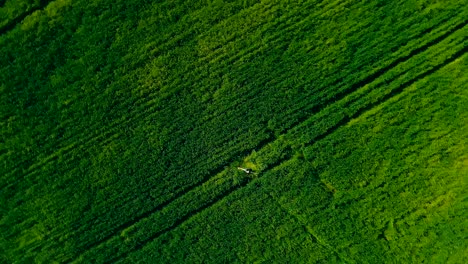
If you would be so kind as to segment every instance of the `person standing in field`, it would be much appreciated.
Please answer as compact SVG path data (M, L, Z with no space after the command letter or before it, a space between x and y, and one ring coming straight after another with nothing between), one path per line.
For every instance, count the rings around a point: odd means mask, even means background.
M254 173L253 172L253 170L249 168L246 168L238 167L238 169L243 171L248 174Z

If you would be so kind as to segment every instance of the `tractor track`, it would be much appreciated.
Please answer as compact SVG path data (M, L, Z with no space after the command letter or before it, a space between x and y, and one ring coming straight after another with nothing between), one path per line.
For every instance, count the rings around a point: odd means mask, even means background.
M363 107L352 115L343 117L336 125L329 128L323 133L318 135L305 145L306 146L311 145L318 141L322 140L330 135L353 119L358 117L373 108L385 102L403 92L405 88L426 77L464 55L467 51L468 47L465 47L455 53L444 61L431 69L422 73L398 86L397 88L392 90L387 94L375 102L367 105ZM123 258L132 252L142 248L145 244L170 231L200 212L208 208L226 196L239 189L247 185L251 181L249 179L242 184L234 186L229 189L224 191L213 200L208 202L207 204L197 209L192 211L174 223L174 224L156 233L149 238L144 240L138 247L124 254ZM291 153L282 158L264 170L262 173L266 172L278 166L283 162L291 158ZM370 82L371 82L378 78L374 76L374 78L369 78ZM463 28L463 26L457 26L457 30ZM437 43L444 39L440 38L439 37ZM360 85L360 87L367 85L367 83ZM424 50L420 49L418 53L418 54ZM265 145L273 141L264 143ZM445 34L446 37L451 34ZM133 224L127 225L127 228ZM434 44L437 42L431 42Z
M224 198L248 185L253 179L246 176L241 183L225 190L216 196L213 200L209 201L204 205L196 209L189 212L179 219L175 221L172 225L157 232L146 239L140 242L136 247L129 251L121 255L108 260L104 263L111 263L116 262L126 257L131 253L138 250L142 249L145 245L163 235L173 230L194 216L209 208ZM269 166L263 171L266 172L279 166L284 162L292 158L292 154L288 154Z
M113 136L117 133L118 129L125 125L130 123L134 120L141 118L149 118L159 111L161 107L156 105L155 107L147 105L145 110L136 109L130 113L136 113L135 116L126 117L124 120L120 120L108 126L104 130L96 129L98 130L93 130L93 126L89 129L95 132L90 134L88 137L79 139L82 143L77 145L78 150L86 149L87 146L94 145L103 139ZM47 163L54 158L57 154L61 152L61 149L48 156L40 159L41 161L30 166L25 172L26 175L33 170ZM285 28L289 31L294 30L304 21L310 19L314 15L309 15L298 22ZM252 51L247 52L247 55L253 55L257 49L262 49L266 48L261 46L259 47L253 47ZM274 41L281 38L282 34L277 34L270 38L269 41ZM68 152L74 151L75 148L69 148L60 155L64 155ZM147 102L152 102L152 97L145 96ZM174 93L169 94L169 96L177 94L180 89ZM142 103L137 101L136 104L145 105ZM347 4L345 1L340 4ZM432 30L429 28L424 31ZM195 77L199 74L194 73ZM26 163L29 161L25 161L22 163ZM333 2L330 5L337 3ZM283 18L281 16L277 19ZM341 7L347 7L345 5ZM16 177L18 180L20 177ZM15 170L11 172L14 173ZM20 166L17 166L18 169ZM434 26L440 25L438 24Z
M130 116L126 116L123 120L119 120L110 124L103 129L98 129L99 123L96 127L92 126L87 129L94 132L91 133L87 133L88 137L81 138L77 137L80 144L75 144L78 150L82 150L89 146L99 143L100 140L115 136L121 127L125 126L126 124L130 124L135 120L143 118L147 119L157 114L163 107L154 103L154 97L162 101L166 98L176 96L184 89L178 88L178 89L169 91L171 92L162 98L158 98L159 94L144 95L143 102L141 98L129 104L143 106L144 109L131 107L128 109L131 109ZM74 148L66 148L71 144L69 144L49 155L43 158L37 159L41 161L31 164L28 169L24 171L24 177L38 168L46 164L51 160L52 160L65 148L66 150L60 155L65 155L69 152L74 151ZM205 63L201 63L202 67L196 67L196 71L190 75L196 77L194 81L201 79L203 76L198 73L209 66ZM256 55L249 51L246 55L243 52L240 58L238 53L234 55L234 59L237 60L249 55ZM62 141L76 139L76 135L72 137L63 139ZM297 24L292 24L289 28L293 30L297 27ZM14 170L8 174L10 175L14 173L22 166L16 166L17 170ZM276 34L273 39L280 38L282 34ZM254 47L253 51L258 49L262 49L262 47ZM21 163L24 164L28 163L30 161L26 160ZM173 83L178 77L174 77ZM172 80L168 80L169 84ZM3 185L0 189L4 189ZM308 15L305 19L309 18ZM18 180L20 177L16 177Z
M132 221L128 222L116 229L113 233L115 233L127 228L135 223L157 211L161 209L176 199L183 196L187 192L197 188L207 182L211 177L207 176L200 182L190 187L184 189L184 192L177 196L172 198L161 205L155 207L155 209L145 213L141 216L137 218ZM315 139L315 140L319 140L325 137L330 133L349 121L350 118L341 120L338 124L331 128L325 133ZM405 57L407 59L427 49L430 45L426 45L418 49L418 52L411 52L409 57L409 55ZM446 37L452 33L457 30L453 30L436 39L438 40L430 42L432 45ZM274 140L274 138L267 139L261 144L257 145L256 150L266 145ZM366 78L367 82L372 82L381 75L374 74L371 78ZM216 174L223 170L223 169L227 164L222 165L215 170L211 171ZM391 64L393 66L394 66L406 60L402 59L397 60L399 61ZM464 24L457 25L456 29L460 29L466 22L465 20ZM96 242L90 246L93 247L101 243ZM108 238L113 236L107 236L106 239L101 240L101 242L105 241ZM384 74L386 71L379 71L380 74ZM387 71L390 70L390 67L386 67ZM365 85L364 82L360 82L361 85ZM355 89L360 88L354 85ZM342 97L345 97L345 93ZM337 100L336 98L331 100Z
M339 126L347 123L348 119L345 119L343 120L336 126L331 130L335 129L335 127L339 127ZM125 227L130 226L132 225L127 223ZM263 145L269 144L268 143L268 141L266 141ZM435 68L433 69L431 70L433 71L438 70ZM318 140L322 137L318 137L318 138L315 139ZM163 206L160 206L156 209L159 209ZM321 136L324 137L327 135L325 134L323 135ZM150 215L146 213L144 216L148 215ZM430 74L431 72L427 73L425 74ZM423 78L423 76L420 76L420 78ZM417 80L413 80L414 83ZM142 218L144 217L140 217L138 218ZM395 90L394 93L396 92ZM372 106L367 106L370 107ZM173 199L174 200L177 198ZM442 67L441 65L440 67ZM402 87L401 89L403 89ZM258 149L258 146L257 147Z
M41 159L41 161L32 165L24 172L23 176L15 177L17 181L26 176L38 168L57 158L58 155L64 156L74 151L86 149L87 146L103 143L98 141L116 136L118 129L125 125L130 123L134 120L141 118L149 118L157 113L161 109L160 105L155 108L149 107L145 110L140 112L141 108L131 112L137 114L133 117L127 117L122 121L118 121L112 124L110 129L108 125L105 130L95 130L98 131L88 137L79 139L81 144L72 143L77 147L70 148L67 146L60 149L47 157ZM372 78L367 78L361 81L360 84L371 81L379 76L378 74L382 74L389 70L393 66L397 65L404 60L400 58L391 65L387 66L385 70L374 73ZM404 57L408 58L420 52L429 47L429 43L417 49L419 51ZM310 109L306 108L308 113L316 111L326 103L321 102L320 105ZM439 23L425 30L423 33L427 33L441 24ZM293 126L308 118L308 115L305 115L294 124ZM458 25L453 29L450 32L456 31L457 28L466 24L466 20L462 25ZM347 92L343 91L341 93L341 97L346 96ZM6 184L0 188L2 189L12 185L10 184ZM287 28L292 28L293 31L297 24L294 24ZM272 39L280 38L281 34L277 34ZM340 80L336 80L331 86L336 85ZM351 90L356 89L359 85L354 85ZM437 39L440 39L447 35L447 33ZM169 95L176 95L179 90L175 93ZM151 97L147 101L152 102ZM23 164L28 163L27 159ZM14 169L10 174L15 173ZM308 19L311 17L309 16L304 19ZM442 20L441 23L442 23L447 20ZM20 165L15 167L19 169ZM340 99L340 96L335 97ZM258 48L254 48L255 51ZM249 54L253 54L250 51ZM153 112L152 114L147 112ZM413 40L411 39L407 41Z
M314 107L309 111L316 113L334 101L340 100L361 87L376 80L377 78L386 73L399 64L424 51L431 46L436 44L444 39L456 31L464 27L468 22L465 20L450 31L418 48L411 51L408 55L398 58L389 65L373 73L357 83L353 84L350 88L342 91L338 94ZM407 82L391 92L376 102L367 106L360 110L352 116L344 118L336 125L330 128L323 134L315 138L311 144L324 138L338 129L353 119L372 108L401 93L405 88L431 74L454 60L458 57L466 53L466 47L443 63ZM180 195L170 199L159 205L150 211L145 213L134 221L128 222L118 228L118 230L126 229L135 223L157 211L162 209L173 201L181 197L187 192L195 189L211 179L210 175L217 174L223 170L225 166L231 162L227 161L226 163L212 171L205 177L201 181L182 190ZM175 228L196 214L206 209L228 195L240 188L248 184L251 180L248 180L235 188L224 191L212 201L187 215L173 225L157 233L154 239L165 233ZM72 146L71 148L66 148L65 153L61 153L52 156L44 162L36 165L30 173L32 173L38 168L50 161L54 160L60 155L65 155L70 154L76 147ZM273 137L269 137L263 141L253 149L260 149L277 139ZM310 118L310 114L295 123L289 129L293 128ZM115 135L111 132L107 131L104 135L100 135L98 139L92 138L93 140L106 139L110 134ZM248 154L249 150L244 150L242 155ZM100 243L94 243L92 246L98 245ZM141 116L137 115L133 120ZM86 141L84 138L81 142Z
M401 85L378 101L363 108L351 117L344 118L336 125L329 129L324 133L318 136L310 143L307 145L311 145L320 140L322 140L347 124L351 119L356 118L373 108L387 101L403 92L405 88L406 88L418 81L421 80L437 71L452 62L459 58L468 52L468 46L465 47L443 62L430 70L419 75L415 78L408 81ZM107 263L115 262L125 258L130 254L143 248L147 244L160 236L173 230L195 215L210 207L227 196L250 183L250 180L249 180L233 188L223 192L212 201L203 206L198 209L191 212L175 222L175 224L156 233L149 238L145 240L132 250L117 258L109 260ZM283 162L291 158L293 155L288 155L263 172L266 172L278 166Z

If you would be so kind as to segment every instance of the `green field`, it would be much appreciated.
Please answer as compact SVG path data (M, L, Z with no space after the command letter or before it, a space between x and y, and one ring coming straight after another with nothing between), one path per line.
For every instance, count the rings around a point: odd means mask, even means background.
M141 0L0 0L0 263L468 263L468 4L463 0L297 0L161 0L157 1ZM255 174L245 174L238 166L254 169Z

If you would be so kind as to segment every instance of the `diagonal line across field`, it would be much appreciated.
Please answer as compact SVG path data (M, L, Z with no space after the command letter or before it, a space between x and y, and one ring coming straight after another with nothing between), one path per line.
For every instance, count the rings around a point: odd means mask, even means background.
M122 120L119 120L101 130L99 126L98 130L93 127L88 128L93 132L85 136L84 138L80 136L79 141L84 143L78 145L81 149L87 146L92 145L102 139L107 137L124 125L132 122L132 121L142 117L147 118L154 115L154 112L158 112L158 107L153 98L157 96L158 100L156 102L161 99L159 94L149 94L148 96L144 96L144 100L132 103L138 105L143 105L145 109L135 108L132 107L131 115ZM258 52L266 48L261 46L259 47L252 47L245 53L239 54L230 59L230 62L233 62L232 59L237 60L251 56L253 56ZM32 165L28 171L30 171L47 163L50 159L54 157L55 153L47 157L41 158L39 163ZM192 74L195 79L198 80L203 77L199 73L199 71L203 71L207 66L206 64L200 63L201 67L195 67L196 71ZM288 31L295 30L302 22L315 16L311 15L306 17L305 20L302 20L284 29ZM274 41L282 36L282 34L276 34L269 38L268 41ZM338 3L343 4L338 1L331 3L329 7L334 7L334 4ZM329 6L324 6L325 10L327 10ZM177 96L177 92L171 95ZM146 106L144 102L150 103ZM282 19L284 17L280 17L277 19ZM181 91L180 87L177 91ZM323 15L321 12L319 15ZM133 117L132 114L136 114Z
M314 138L310 141L303 146L311 145L320 140L322 140L335 131L341 127L345 125L350 121L357 118L366 112L372 109L394 97L403 92L406 88L410 86L416 82L430 75L452 62L461 57L468 52L468 48L465 38L464 47L458 51L441 63L430 69L416 76L416 77L401 84L395 89L392 90L379 99L359 109L352 114L345 116L338 122L332 127L326 130L326 132Z
M312 143L322 139L347 123L351 119L360 115L371 108L376 106L402 92L407 87L419 80L436 71L466 53L466 44L461 44L465 46L442 62L431 69L401 84L395 89L380 99L362 108L353 114L340 120L336 125L331 127L321 134L312 139ZM209 207L216 201L238 189L248 183L243 182L242 184L236 185L230 189L223 191L214 199L204 205L193 211L191 211L168 227L167 227L141 242L137 248L142 248L144 244L173 229L196 213ZM273 167L265 168L264 172L274 167L282 161L291 157L290 153L273 165ZM248 179L244 179L244 181L249 181Z
M133 105L140 105L144 107L132 108L128 115L124 118L116 121L110 125L103 128L98 124L96 128L92 127L88 128L92 132L83 137L79 136L73 136L79 139L79 145L74 142L77 150L81 150L96 143L101 143L100 140L113 136L117 133L120 127L130 124L134 121L142 118L149 119L159 111L161 107L158 103L164 100L165 97L172 96L177 96L178 92L182 91L186 84L176 76L171 80L166 81L170 83L176 80L181 83L173 84L180 87L175 90L171 90L171 93L162 97L160 93L144 95L141 99L131 103ZM59 155L63 156L76 149L74 148L70 148L66 145L61 149L47 157L39 158L40 162L32 165L26 172L26 174L30 173L51 161ZM268 47L262 46L254 46L244 51L229 58L226 62L230 63L251 57ZM205 77L202 73L211 65L204 63L202 59L198 64L194 66L195 70L186 78L193 77L196 82ZM286 32L293 31L305 20L315 17L313 14L304 19L285 28ZM281 34L276 34L269 38L270 44L282 37L285 31ZM336 3L341 3L339 1L330 3L325 10L329 8L334 7ZM324 16L322 9L318 16ZM278 20L284 18L279 16ZM222 68L216 71L225 70ZM288 12L286 18L290 16ZM15 173L13 170L10 174Z
M183 217L176 221L170 226L156 233L139 243L135 248L130 251L125 253L120 257L111 258L107 263L117 261L124 258L133 252L143 248L148 243L162 235L174 229L189 219L196 214L208 208L224 197L245 186L250 182L250 179L246 179L246 181L228 190L223 192L213 200L207 203L203 206L187 214ZM468 46L463 48L430 70L404 83L390 93L371 105L365 107L352 116L352 118L356 118L372 108L379 105L401 93L406 88L454 61L468 52ZM345 117L340 123L326 131L325 133L320 135L315 138L314 142L318 141L323 139L348 123L350 119ZM291 158L290 154L271 167L264 170L263 173L264 173L277 167L281 163Z
M72 151L76 149L83 149L87 146L91 145L97 142L101 139L107 138L114 133L116 132L113 130L118 129L118 126L112 127L111 125L111 129L106 131L105 133L95 133L100 136L94 137L95 135L91 134L90 138L80 139L80 141L84 143L80 144L76 144L76 148L74 147L66 147L63 151L59 151L55 153L48 158L42 159L42 162L31 167L30 166L30 171L34 171L35 168L38 168L43 165L57 157L59 154L63 157L66 157ZM153 110L150 105L148 110L148 111L143 111L139 116L138 114L133 118L128 118L121 123L129 123L133 120L137 119L139 117L143 117L147 118L153 115L151 114L147 115L147 113L149 110ZM392 64L387 67L387 71L390 66L395 65L402 61L402 57ZM418 52L428 47L429 43L425 45L418 48ZM311 110L309 109L309 113L315 111L320 107L316 107ZM412 55L414 55L414 51L413 53L408 55L403 59L406 59ZM462 25L457 25L452 31L461 26ZM376 76L380 72L377 72L372 75ZM439 39L443 37L449 33L447 33L437 39ZM16 177L16 180L19 180L19 177ZM295 123L300 123L300 119L299 121ZM118 122L114 124L120 124ZM347 94L345 93L342 92L342 94ZM365 82L363 80L361 83ZM303 120L306 116L302 118Z
M336 100L338 100L340 99L335 97L330 99L329 99L326 101L321 103L319 107L315 107L312 111L313 112L317 112L322 107L323 107ZM340 98L344 97L347 94L345 93L341 93ZM358 86L353 86L353 89L350 90L352 91L358 88L356 87ZM430 46L428 45L427 45L423 47L427 49ZM379 76L375 75L373 77L374 79L378 77ZM446 35L448 34L444 34L444 37L448 36ZM266 143L262 143L259 145L263 145ZM417 55L414 53L410 54L413 55ZM406 59L407 59L411 56L407 56ZM395 65L400 64L398 63L394 64L392 65ZM301 122L297 122L295 125L300 123ZM458 29L461 26L457 26ZM324 96L325 99L328 97ZM369 80L367 81L373 81L371 80L367 79ZM222 169L222 166L219 168ZM400 63L402 62L400 59ZM382 72L379 73L383 74ZM362 81L361 84L363 83ZM451 32L453 32L452 30ZM432 44L434 44L433 42ZM320 99L322 99L323 97ZM267 139L266 141L268 141ZM258 149L257 147L256 149ZM440 38L439 39L440 41ZM421 49L420 50L421 52Z
M92 144L97 141L98 143L100 139L106 138L116 131L112 132L112 130L108 130L104 133L100 133L102 134L96 133L100 135L97 137L93 137L93 134L91 134L89 139L85 139L79 140L84 143L82 144L77 144L76 148L80 149L82 149ZM32 166L30 169L34 170L34 168L37 168L46 163L54 158L56 158L59 153L62 157L65 156L75 149L75 148L69 148L67 147L64 152L60 151L52 155L48 158L43 159L43 162L42 162L36 166ZM130 118L123 122L128 123L132 120L134 120L134 118ZM143 111L143 114L147 114L148 111ZM149 110L155 110L150 107ZM138 114L135 118L139 118ZM20 177L16 177L17 181ZM115 127L117 129L118 127L119 126Z
M122 229L129 227L135 223L137 221L132 221L134 222L128 222L124 228ZM152 213L148 214L145 213L144 217L139 218L140 220L150 215ZM161 209L165 206L158 206L158 207L156 211ZM224 191L226 192L222 192L227 195L232 192L228 192ZM348 121L342 121L341 125L346 123ZM195 188L201 186L203 183L201 184L194 187ZM206 208L209 206L203 206L199 208ZM222 199L220 198L216 198L217 200ZM319 138L316 138L316 140L319 140ZM170 203L167 203L163 205L166 205ZM170 201L173 202L171 201L176 200L174 199ZM267 143L266 143L264 144L269 144ZM121 228L120 230L122 230Z
M73 151L86 149L89 146L95 145L97 143L102 145L106 142L101 142L102 139L106 139L110 137L115 137L121 127L131 123L135 120L143 118L148 119L155 115L160 109L159 102L163 101L165 97L173 96L177 96L178 92L182 91L185 84L182 82L177 90L171 90L171 93L162 97L160 93L154 94L153 93L143 96L142 100L138 100L130 104L133 105L142 105L143 108L136 107L138 108L130 107L131 110L128 115L103 128L99 124L88 128L91 133L86 133L85 136L75 136L69 140L77 138L79 143L74 140L71 148L69 143L49 156L38 158L40 161L30 166L29 168L22 177L34 172L37 169L60 156L65 157ZM261 46L260 47L256 46L249 49L247 53L237 54L228 61L231 63L240 59L256 55L254 54L266 48ZM200 72L203 72L210 66L205 63L201 62L195 68L196 70L190 74L195 80L199 80L205 76ZM296 23L284 29L289 31L294 30L301 23ZM16 166L17 168L10 172L8 175L16 173L22 166ZM282 34L275 34L271 40L274 40L280 38ZM169 83L176 80L181 81L175 76L173 80L166 81ZM15 177L15 181L21 180L21 177ZM340 3L339 2L332 2L331 7L333 7L335 3ZM168 46L169 49L174 44ZM310 15L305 18L308 19ZM288 12L286 15L290 15ZM224 69L218 69L221 71ZM65 137L63 140L67 140Z
M185 189L183 193L182 192L182 196L186 191L190 191L190 190L202 185L205 182L202 182L194 186L190 187L188 188L190 189ZM123 226L126 227L131 225L135 222L139 220L137 220L135 221L129 222ZM168 202L164 203L164 205L165 205L176 199L181 196L178 196ZM461 27L460 25L455 28L459 28ZM156 207L159 208L163 208L160 206ZM204 181L206 182L209 178L208 178ZM120 228L117 230L121 230L123 228ZM146 212L144 215L148 215ZM157 209L153 211L155 211L159 210ZM152 211L153 212L152 210L150 213L150 215ZM467 23L465 22L464 22L465 24ZM140 218L139 218L137 219L142 219ZM445 33L444 36L446 35ZM266 142L265 144L267 144ZM427 46L426 47L427 49Z
M458 175L468 173L465 138L468 119L468 74L468 7L460 0L435 1L313 0L291 1L271 0L186 1L182 0L81 1L53 0L0 37L0 108L0 195L2 215L0 225L1 262L120 263L159 262L300 262L306 258L309 262L377 262L384 259L435 259L431 248L447 248L436 259L459 259L461 242L463 184ZM43 0L0 0L0 17L0 29L14 17Z
M72 149L79 148L80 146L81 145L77 144L79 146L73 145L71 145L63 149L63 152L59 152L54 156L51 158L53 159L59 156L62 156L69 157L73 158L73 155L71 153ZM192 189L192 187L195 188L198 186L201 186L204 182L208 181L210 177L208 176L204 178L202 182L195 185L195 187L191 186L188 186L187 189L182 188L180 191L180 195L171 200L165 202L164 204L167 204L176 199L182 195L186 192ZM268 139L261 143L264 145L269 143ZM110 134L105 133L101 138L106 138L106 135L112 135ZM87 146L93 142L95 142L96 141L91 141L88 145L87 142L83 143ZM222 166L218 168L218 171L222 170ZM211 172L215 172L212 174L216 174L217 170L215 170ZM41 164L36 167L40 167L43 165L41 162ZM270 137L270 142L275 139L271 138ZM318 111L320 109L314 109ZM466 20L464 23L466 24ZM457 26L458 27L461 25Z
M414 78L399 86L399 87L376 102L365 107L351 116L351 118L347 117L342 119L339 123L329 129L324 133L316 137L309 145L325 138L348 123L353 118L357 118L364 113L403 92L405 88L426 77L452 62L459 58L468 52L468 47L465 47L449 58L430 70ZM119 259L122 259L132 252L143 248L148 243L162 235L174 229L189 219L194 215L206 209L227 195L228 195L248 184L251 181L249 180L243 184L234 187L228 191L222 193L222 196L217 196L216 199L208 203L202 207L189 213L169 227L158 232L143 241L134 249L122 255ZM276 168L281 163L291 158L291 154L285 157L272 167L265 170L263 172ZM109 263L114 261L116 259L111 259Z
M341 100L351 93L358 90L361 87L373 82L399 65L407 61L411 58L425 51L448 37L468 24L468 20L465 20L444 33L432 40L400 57L396 58L394 61L370 74L365 77L361 80L350 85L347 85L346 81L337 80L331 85L331 89L338 90L338 92L330 95L326 90L319 94L320 91L317 92L320 102L316 104L303 106L301 108L293 109L290 114L300 110L304 110L311 114L316 113L331 103ZM298 125L310 117L308 116L304 116L292 124L292 127ZM326 88L330 90L330 87Z

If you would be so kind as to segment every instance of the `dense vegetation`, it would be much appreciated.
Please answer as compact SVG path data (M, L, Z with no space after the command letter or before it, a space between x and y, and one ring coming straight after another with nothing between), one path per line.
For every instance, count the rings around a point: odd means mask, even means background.
M232 0L206 1L119 1L102 0L6 1L0 7L0 124L0 198L0 261L7 263L140 263L229 263L233 262L296 263L383 263L465 263L467 258L466 223L468 160L468 6L460 0L364 1L331 0L327 1ZM237 170L238 165L255 169L254 176Z

